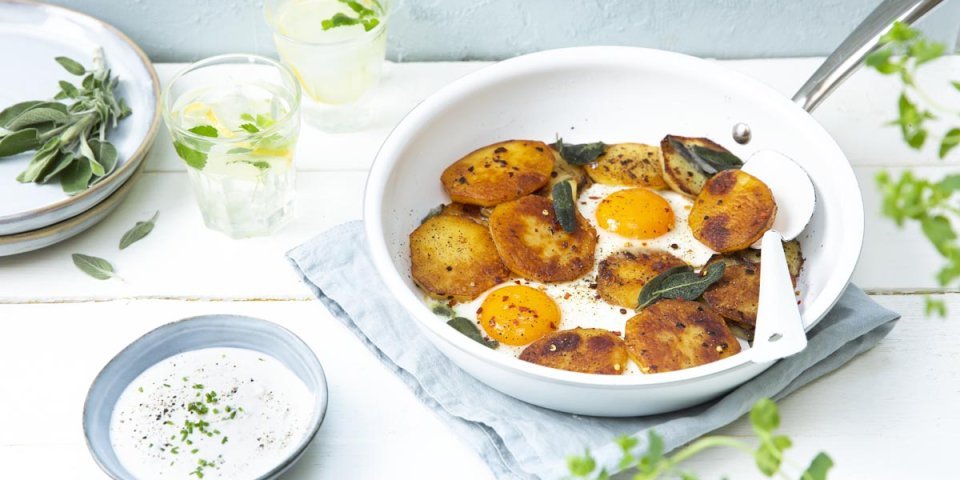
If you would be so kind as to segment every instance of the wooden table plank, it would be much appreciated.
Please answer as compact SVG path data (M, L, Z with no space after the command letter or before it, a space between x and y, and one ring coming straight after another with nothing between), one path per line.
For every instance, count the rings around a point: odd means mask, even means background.
M416 473L419 478L491 478L485 467L362 346L359 341L315 301L236 302L123 300L97 303L33 304L0 305L0 317L6 321L0 341L0 398L6 399L0 414L0 461L8 478L30 478L42 464L46 478L99 478L96 466L85 450L80 423L83 397L95 374L114 354L139 335L169 321L206 313L236 313L260 317L290 328L314 349L324 366L331 389L330 410L320 435L291 479L389 478ZM941 440L960 427L960 410L949 407L960 402L960 345L953 340L960 335L960 322L922 316L923 297L914 295L875 296L885 306L902 312L905 318L879 347L825 378L797 392L782 402L783 431L797 442L791 458L806 461L822 448L837 460L836 478L915 478L950 477L953 444ZM726 450L709 454L693 464L704 479L729 474L731 478L757 478L750 461ZM743 419L717 433L749 436L749 424ZM904 449L923 452L926 462L903 461ZM944 295L952 313L960 309L960 295ZM571 454L581 446L571 445Z

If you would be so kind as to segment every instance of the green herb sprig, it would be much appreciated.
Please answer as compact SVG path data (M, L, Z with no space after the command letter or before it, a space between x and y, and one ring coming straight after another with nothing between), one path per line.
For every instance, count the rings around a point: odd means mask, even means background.
M642 289L638 297L638 311L654 303L659 300L668 298L673 299L697 300L708 287L722 278L726 266L722 261L710 264L704 268L702 273L696 273L687 265L672 268L661 273L648 282Z
M0 158L33 150L37 151L25 170L18 175L17 180L22 183L47 183L58 179L65 193L72 195L80 193L107 176L115 169L118 162L118 151L106 138L108 129L116 127L120 119L130 116L131 111L122 98L117 98L114 91L119 82L106 67L102 53L99 49L93 60L93 69L88 71L83 65L66 57L56 57L56 61L70 74L83 78L78 86L66 81L59 81L60 89L52 101L41 100L18 103L0 111Z
M343 26L362 25L365 31L369 32L381 24L377 10L382 10L382 6L374 0L373 4L376 9L372 9L355 0L337 0L348 6L357 16L353 17L343 13L338 13L328 19L321 21L321 26L324 31Z
M663 439L653 430L649 430L645 451L638 450L639 438L625 436L615 439L623 452L618 467L622 470L637 468L632 480L652 480L678 477L684 480L694 480L698 478L694 473L679 469L683 462L705 450L720 447L732 448L752 456L759 471L768 478L777 475L785 479L791 479L782 466L791 464L783 453L792 446L792 441L786 436L775 433L781 423L778 408L772 400L764 398L756 402L752 408L749 417L757 442L753 444L730 436L710 436L702 437L671 455L666 455ZM611 474L603 467L597 473L597 463L588 450L584 454L566 458L571 478L590 478L598 480L608 480ZM833 462L829 456L821 452L816 455L800 476L798 480L825 480Z
M944 287L960 279L960 244L953 224L960 219L960 175L949 175L937 181L917 177L911 170L905 170L897 179L886 171L879 172L875 178L882 197L882 213L901 227L910 221L918 224L927 239L945 260L945 264L936 275L937 282ZM928 127L930 121L940 118L955 119L960 111L940 104L915 82L920 68L947 53L946 45L929 41L920 31L897 21L881 39L882 46L866 58L867 66L884 75L895 75L901 82L901 92L898 101L898 118L889 123L899 127L904 142L912 148L919 150L936 137ZM960 125L954 124L939 136L937 151L939 158L943 159L960 144ZM946 309L942 302L927 299L926 309L929 314L945 315ZM952 87L960 92L960 81L951 81Z

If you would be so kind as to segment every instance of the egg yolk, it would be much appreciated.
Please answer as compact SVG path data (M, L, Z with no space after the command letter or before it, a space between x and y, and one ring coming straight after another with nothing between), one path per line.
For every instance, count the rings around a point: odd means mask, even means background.
M478 311L478 320L488 336L504 344L517 346L529 344L558 328L561 315L558 307L554 300L540 290L527 286L507 286L493 291L486 297Z
M624 237L639 239L652 239L665 234L673 228L675 222L674 213L669 203L662 197L650 190L643 188L635 188L618 191L604 198L598 206L596 216L599 226L606 230Z

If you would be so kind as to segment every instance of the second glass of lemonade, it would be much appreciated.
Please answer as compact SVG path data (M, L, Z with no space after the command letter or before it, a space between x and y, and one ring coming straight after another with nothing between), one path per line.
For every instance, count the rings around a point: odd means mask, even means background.
M295 185L294 153L300 127L300 88L292 73L283 65L273 60L255 55L236 54L213 57L193 64L173 78L164 91L162 101L164 117L178 155L185 163L205 224L234 238L268 235L284 225L293 216Z
M357 130L369 124L372 119L369 99L371 90L379 81L386 51L387 0L265 0L264 14L273 31L276 48L282 60L292 70L310 101L304 103L304 118L309 123L327 132L344 132Z

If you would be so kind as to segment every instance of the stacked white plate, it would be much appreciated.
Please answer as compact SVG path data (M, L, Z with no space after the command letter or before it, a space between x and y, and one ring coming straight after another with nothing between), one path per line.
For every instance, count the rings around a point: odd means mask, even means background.
M133 113L108 133L108 140L117 148L119 156L116 169L101 181L80 194L69 196L63 192L58 182L43 185L17 182L16 177L29 164L33 151L0 159L0 256L11 255L38 249L69 238L93 226L111 212L129 192L143 168L143 159L156 136L159 125L159 80L149 60L137 45L113 27L89 16L57 6L0 0L0 60L4 73L0 78L0 109L27 100L50 99L58 92L58 80L74 80L53 58L64 55L89 66L97 49L101 48L108 67L119 81L116 92L131 108Z

